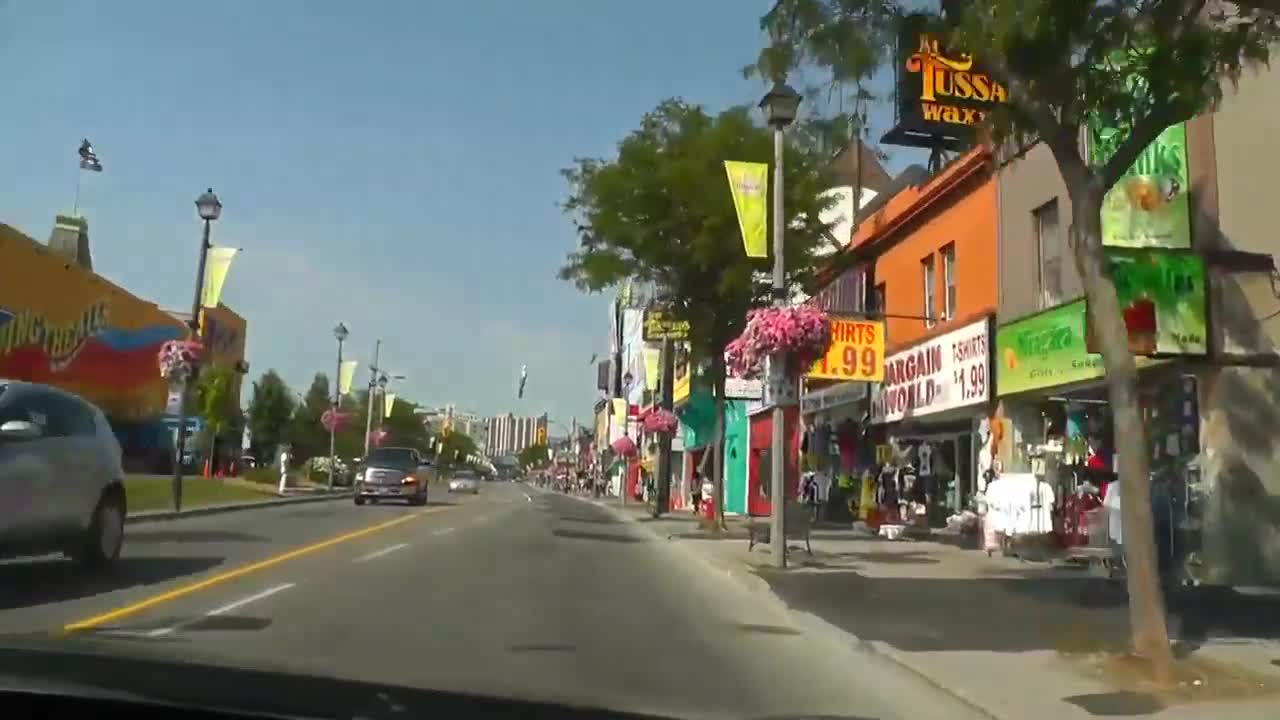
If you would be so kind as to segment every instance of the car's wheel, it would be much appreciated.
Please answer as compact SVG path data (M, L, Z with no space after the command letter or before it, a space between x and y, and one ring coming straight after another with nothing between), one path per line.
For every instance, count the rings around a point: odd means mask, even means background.
M353 498L354 505L359 506L363 506L365 503L365 498L358 495Z
M118 560L123 545L126 509L123 493L118 486L112 486L105 491L96 506L88 528L83 538L70 554L73 559L86 567L95 569L109 567Z

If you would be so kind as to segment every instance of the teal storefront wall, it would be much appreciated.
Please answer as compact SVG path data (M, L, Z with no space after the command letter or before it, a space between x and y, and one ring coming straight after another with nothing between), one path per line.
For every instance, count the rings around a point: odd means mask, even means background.
M745 514L747 507L747 462L749 438L749 427L745 402L740 400L727 400L725 404L725 454L723 459L725 471L725 498L724 511ZM715 402L711 392L703 390L695 390L679 411L686 451L705 447L712 442L715 428Z
M725 454L724 458L725 478L725 502L724 511L732 513L745 514L747 510L747 464L749 437L749 426L745 402L741 400L727 400L725 404Z

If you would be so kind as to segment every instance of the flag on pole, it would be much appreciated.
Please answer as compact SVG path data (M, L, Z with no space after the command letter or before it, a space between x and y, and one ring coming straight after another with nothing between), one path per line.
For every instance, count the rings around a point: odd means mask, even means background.
M768 183L769 165L764 163L725 161L725 166L745 249L746 256L752 258L764 258L768 256L767 227L768 211L766 197Z
M384 393L384 400L385 404L384 415L385 418L390 418L393 410L396 397L395 393Z
M208 252L205 277L202 292L202 307L211 308L216 308L220 300L220 296L232 261L238 250L237 248L223 247L211 247Z
M357 360L345 360L341 365L339 375L339 393L345 395L350 393L352 385L358 364Z
M89 140L87 138L83 140L78 152L81 159L80 164L80 169L96 172L102 172L103 168L102 164L95 152Z

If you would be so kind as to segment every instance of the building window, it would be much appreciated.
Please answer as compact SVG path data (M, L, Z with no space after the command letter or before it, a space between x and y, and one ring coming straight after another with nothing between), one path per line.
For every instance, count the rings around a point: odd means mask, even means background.
M944 247L941 252L943 260L943 278L944 284L943 317L946 321L956 318L957 308L956 249L955 244L951 243Z
M1054 199L1033 211L1033 219L1037 240L1039 260L1038 264L1040 296L1040 309L1059 305L1063 300L1063 244L1057 197Z
M883 282L876 285L871 298L872 307L868 309L873 312L882 313L886 311L886 292L887 294L886 284Z
M922 270L924 313L927 328L933 326L936 321L936 308L935 295L936 279L935 262L933 253L921 260Z

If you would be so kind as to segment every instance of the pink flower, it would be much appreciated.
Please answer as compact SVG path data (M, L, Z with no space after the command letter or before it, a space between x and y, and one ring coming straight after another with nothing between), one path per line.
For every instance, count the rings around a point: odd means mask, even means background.
M726 347L726 361L732 374L748 378L759 372L765 358L771 355L786 354L795 357L801 367L811 363L827 352L831 342L830 322L822 312L810 306L764 308L750 311L745 332Z

